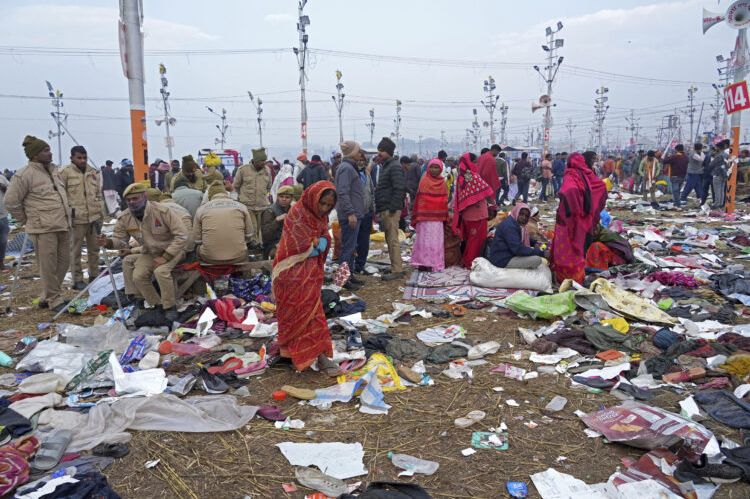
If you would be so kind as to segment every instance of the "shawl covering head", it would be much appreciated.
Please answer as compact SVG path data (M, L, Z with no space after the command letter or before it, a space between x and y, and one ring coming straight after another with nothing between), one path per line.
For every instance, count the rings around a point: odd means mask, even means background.
M459 233L460 217L461 212L470 206L488 197L493 196L493 191L490 185L479 175L477 165L471 161L469 152L462 154L459 163L459 172L457 178L454 199L453 228L456 233Z

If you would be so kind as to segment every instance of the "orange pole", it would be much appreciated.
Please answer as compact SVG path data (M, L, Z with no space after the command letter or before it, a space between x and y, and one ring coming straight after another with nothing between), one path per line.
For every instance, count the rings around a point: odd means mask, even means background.
M134 168L134 178L136 182L147 179L148 177L148 150L144 110L130 110L131 124L132 145Z
M736 162L732 168L732 173L728 179L726 197L726 213L733 213L735 208L738 170L739 164ZM731 128L731 153L733 157L738 158L739 156L740 140L739 112L737 112L738 118Z

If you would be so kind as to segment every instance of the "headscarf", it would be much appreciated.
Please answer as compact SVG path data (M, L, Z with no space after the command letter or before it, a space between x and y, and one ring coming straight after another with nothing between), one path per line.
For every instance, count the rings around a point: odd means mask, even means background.
M456 181L456 192L454 196L453 225L452 225L454 232L459 233L460 217L460 213L470 206L488 197L493 195L493 191L489 184L479 175L477 165L471 161L469 152L461 156L459 163L459 171Z
M329 181L319 181L312 185L304 191L300 202L294 204L290 210L285 220L281 238L274 261L274 268L279 263L292 256L308 253L312 246L321 236L327 239L330 247L330 236L328 232L328 216L320 216L318 210L320 199L327 190L335 191L335 186ZM326 253L319 256L325 260Z
M273 202L275 202L277 198L279 188L285 185L292 185L296 182L296 178L299 174L301 170L300 167L304 168L304 163L298 162L294 165L287 163L283 164L273 180L270 192Z
M517 221L521 210L525 209L529 211L529 216L531 216L531 209L528 205L524 203L518 202L511 211L510 216ZM521 231L521 236L522 242L525 246L530 247L530 236L526 225L520 225Z
M435 177L430 174L429 169L431 165L438 165L442 170L442 163L439 159L435 158L428 163L426 174L421 179L418 188L411 220L413 227L417 222L430 221L438 221L442 222L448 220L448 192L446 184L440 173Z

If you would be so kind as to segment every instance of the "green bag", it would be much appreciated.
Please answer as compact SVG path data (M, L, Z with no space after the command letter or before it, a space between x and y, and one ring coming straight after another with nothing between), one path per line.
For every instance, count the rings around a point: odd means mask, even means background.
M505 305L512 310L518 313L528 315L533 319L549 319L570 314L575 310L576 306L573 299L575 291L567 291L563 293L533 297L522 291L518 291L505 300Z

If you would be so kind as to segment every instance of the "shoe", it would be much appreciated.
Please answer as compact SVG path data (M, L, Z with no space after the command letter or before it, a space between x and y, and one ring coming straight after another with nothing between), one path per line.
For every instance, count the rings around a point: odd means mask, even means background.
M675 470L674 476L679 482L684 483L690 481L696 484L701 484L709 482L716 484L732 483L741 479L743 475L742 469L727 463L713 464L707 463L707 459L704 453L700 458L698 463L694 464L686 460L681 461Z
M363 346L361 335L358 330L353 330L355 331L350 331L347 335L346 345L347 351L358 350L362 348Z
M350 280L345 283L343 287L345 289L351 291L356 291L358 290L362 287L352 282L351 277Z
M199 374L201 381L202 386L205 391L210 394L220 394L224 393L228 391L229 387L226 383L217 376L209 373L205 368L202 368Z
M360 279L357 278L352 275L351 277L350 275L349 282L350 282L356 285L364 285L366 282L364 280Z
M403 277L404 276L404 272L398 272L394 273L384 274L381 278L384 281L390 281L398 279Z
M174 306L163 310L166 319L172 322L174 322L178 319L179 315L179 314L176 309Z
M63 302L57 305L58 306L51 307L51 311L55 312L56 313L61 311L65 309L67 304L66 302Z
M135 308L139 310L144 310L145 308L145 300L142 298L136 298L134 304Z
M659 209L660 207L659 203L655 202L652 202L651 205L651 207L655 209Z
M48 302L44 301L40 301L38 304L38 307L41 309L48 309L49 307L49 306Z
M89 284L93 282L97 279L98 276L92 276L88 278L88 280Z
M72 287L73 290L80 291L86 288L86 283L85 283L82 281L78 281L74 283Z

